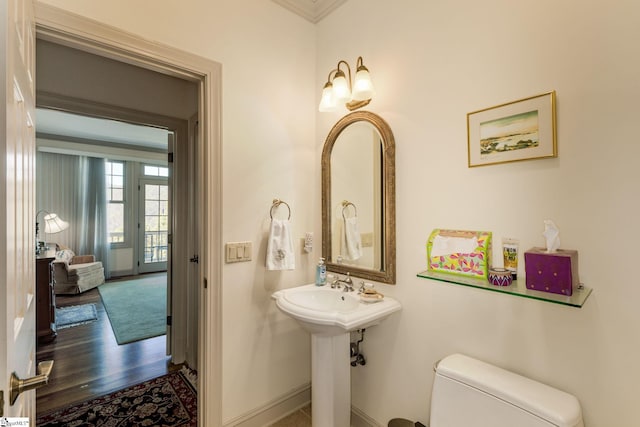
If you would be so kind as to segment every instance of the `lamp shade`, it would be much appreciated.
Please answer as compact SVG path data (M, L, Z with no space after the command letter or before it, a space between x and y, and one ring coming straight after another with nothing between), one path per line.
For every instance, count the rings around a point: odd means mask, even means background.
M352 96L354 100L358 101L369 100L375 95L375 91L372 83L370 75L366 67L360 66L356 74L355 78Z
M325 84L322 94L321 101L319 105L319 112L334 112L337 108L337 104L334 99L333 94L333 85L329 82Z
M44 228L45 233L49 234L54 233L58 233L65 230L69 227L69 223L61 219L56 213L50 213L44 216L45 226L45 230Z
M347 102L351 100L351 95L348 83L344 73L342 71L338 70L332 82L333 86L333 95L335 102L339 104Z

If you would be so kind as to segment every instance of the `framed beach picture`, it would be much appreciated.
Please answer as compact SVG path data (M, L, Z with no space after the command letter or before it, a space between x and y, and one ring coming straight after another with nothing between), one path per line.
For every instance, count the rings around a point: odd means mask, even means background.
M557 157L555 105L555 91L527 98L469 113L467 115L468 145L468 166L473 167L525 160Z

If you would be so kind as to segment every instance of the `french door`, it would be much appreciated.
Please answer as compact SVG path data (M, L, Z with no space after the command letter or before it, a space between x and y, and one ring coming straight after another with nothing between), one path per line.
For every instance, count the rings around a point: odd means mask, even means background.
M142 178L139 182L139 246L140 250L138 272L143 273L166 271L170 253L170 244L169 240L171 219L170 214L169 184L167 178Z

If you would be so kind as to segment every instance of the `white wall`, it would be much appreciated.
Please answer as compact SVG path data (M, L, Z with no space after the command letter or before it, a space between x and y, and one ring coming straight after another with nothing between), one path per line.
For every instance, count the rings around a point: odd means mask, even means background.
M404 311L368 331L363 347L369 363L353 370L352 403L385 426L390 418L399 416L427 422L434 363L444 356L458 351L494 363L575 394L583 406L585 424L590 427L636 427L640 350L640 289L634 277L636 241L640 237L638 187L640 181L637 118L640 95L640 59L637 42L640 38L640 4L629 1L562 1L514 2L505 0L473 1L437 1L405 0L394 4L381 0L351 0L318 25L318 61L316 90L319 94L328 72L341 58L353 65L361 54L377 88L377 96L367 108L385 118L393 129L397 146L397 287L380 285L384 292L400 299ZM425 243L433 227L492 230L497 243L503 237L519 237L523 248L542 245L543 219L553 219L561 230L562 247L579 250L581 280L595 290L582 310L416 278L416 273L426 268ZM466 113L556 89L559 158L467 169ZM339 114L318 114L317 139L327 134Z
M252 241L254 258L251 262L225 265L223 275L223 417L226 422L258 408L310 380L310 357L308 335L276 310L270 296L275 289L311 282L313 266L320 253L319 159L315 153L320 142L315 140L316 87L315 82L315 27L272 2L261 0L197 0L188 3L162 0L153 3L118 0L107 2L88 2L76 0L47 0L43 2L102 22L153 40L220 62L223 67L222 91L223 186L223 237L225 241ZM297 254L295 272L266 272L264 267L269 211L273 198L281 198L291 206L294 236L303 237L305 231L314 231L318 239L312 255Z
M255 245L253 262L226 265L223 277L224 308L223 415L227 421L260 406L309 380L309 348L304 331L275 311L268 295L275 289L310 281L320 245L320 156L322 142L339 114L316 114L315 105L328 72L341 58L353 63L362 54L379 93L367 109L380 114L393 128L397 146L398 285L380 287L403 302L403 311L367 332L364 350L369 362L353 371L353 404L383 424L396 415L423 421L428 419L433 362L457 350L513 370L578 395L588 427L635 426L640 350L638 335L640 289L632 278L634 242L639 237L636 160L640 154L634 122L640 97L640 60L637 54L639 5L630 1L509 2L502 0L452 2L407 0L391 5L383 0L351 0L315 27L269 1L196 1L189 9L168 0L153 3L114 1L49 0L45 2L223 63L224 241L249 240ZM524 247L542 244L542 219L552 218L561 227L562 247L580 250L580 278L595 290L582 310L419 279L414 275L426 267L425 243L431 229L438 227L493 230L495 238L518 237ZM558 92L558 158L468 169L466 155L466 113L554 89ZM316 249L310 257L299 255L295 272L267 273L263 266L268 210L274 196L291 203L295 235L300 236L308 229L316 232Z

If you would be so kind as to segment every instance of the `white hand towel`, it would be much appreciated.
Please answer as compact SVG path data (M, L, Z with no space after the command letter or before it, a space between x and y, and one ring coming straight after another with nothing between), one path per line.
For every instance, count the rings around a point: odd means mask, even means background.
M267 270L291 270L295 269L295 259L292 238L290 228L290 224L289 220L272 219L270 229L267 246L266 263Z
M346 259L354 261L362 257L362 248L361 235L359 231L359 227L357 217L344 218L344 243L343 247L345 250L343 254Z

